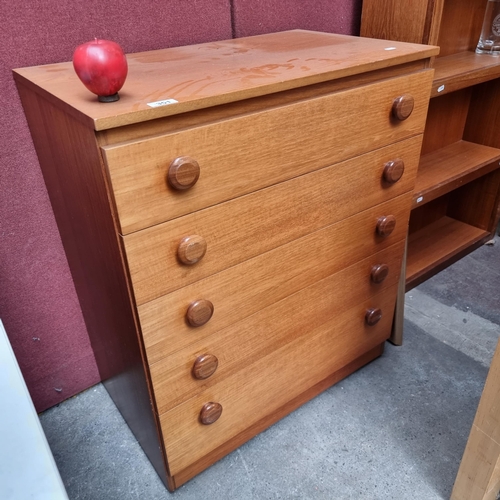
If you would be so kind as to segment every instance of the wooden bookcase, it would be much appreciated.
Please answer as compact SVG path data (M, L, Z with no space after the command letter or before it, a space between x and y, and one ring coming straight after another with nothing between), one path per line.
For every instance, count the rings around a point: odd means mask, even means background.
M434 45L440 46L440 54L433 62L435 72L415 190L409 228L405 290L409 290L481 245L492 237L499 221L500 181L500 57L475 54L476 49L488 0L416 0L410 3L397 0L364 0L360 36Z

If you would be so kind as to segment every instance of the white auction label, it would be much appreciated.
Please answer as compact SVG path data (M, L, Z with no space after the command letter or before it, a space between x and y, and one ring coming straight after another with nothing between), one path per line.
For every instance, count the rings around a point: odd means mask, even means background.
M178 103L178 101L174 99L166 99L164 100L148 103L147 104L148 106L153 107L158 107L173 104Z

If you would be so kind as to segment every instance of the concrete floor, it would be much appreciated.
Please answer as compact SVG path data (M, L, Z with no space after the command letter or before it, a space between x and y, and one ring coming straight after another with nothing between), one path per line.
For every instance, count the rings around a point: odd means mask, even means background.
M495 246L484 246L410 292L406 295L404 345L398 348L387 343L384 355L311 401L208 469L172 494L165 489L104 389L99 385L43 413L41 421L71 500L243 499L248 500L281 499L319 499L422 500L445 499L449 497L500 331L500 240L498 236Z

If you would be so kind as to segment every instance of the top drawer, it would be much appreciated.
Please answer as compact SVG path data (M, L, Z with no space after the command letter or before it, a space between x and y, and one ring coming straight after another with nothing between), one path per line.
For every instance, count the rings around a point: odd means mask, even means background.
M155 137L102 148L104 159L108 167L121 227L122 234L127 234L192 212L355 156L423 132L433 71L425 70L417 73L322 96L275 108ZM186 156L194 159L199 166L199 178L192 188L182 190L173 189L167 182L169 168L175 159ZM415 104L412 114L405 120L396 119L392 113L394 100L403 95L412 96Z

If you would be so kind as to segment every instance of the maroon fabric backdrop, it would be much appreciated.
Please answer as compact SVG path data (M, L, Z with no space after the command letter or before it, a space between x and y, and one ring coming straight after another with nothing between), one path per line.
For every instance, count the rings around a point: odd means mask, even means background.
M205 0L188 1L168 0L143 0L77 1L33 0L29 2L0 2L0 16L2 28L0 50L0 246L0 318L4 324L37 410L41 411L75 394L99 381L99 376L32 142L11 74L13 68L71 60L73 51L76 46L95 37L111 39L119 43L127 53L178 45L182 45L295 28L353 34L358 32L360 0L277 0L270 2L257 0Z
M233 0L233 14L234 36L239 37L249 36L258 34L297 28L336 33L358 35L361 15L362 0L275 0L271 1L261 0Z

